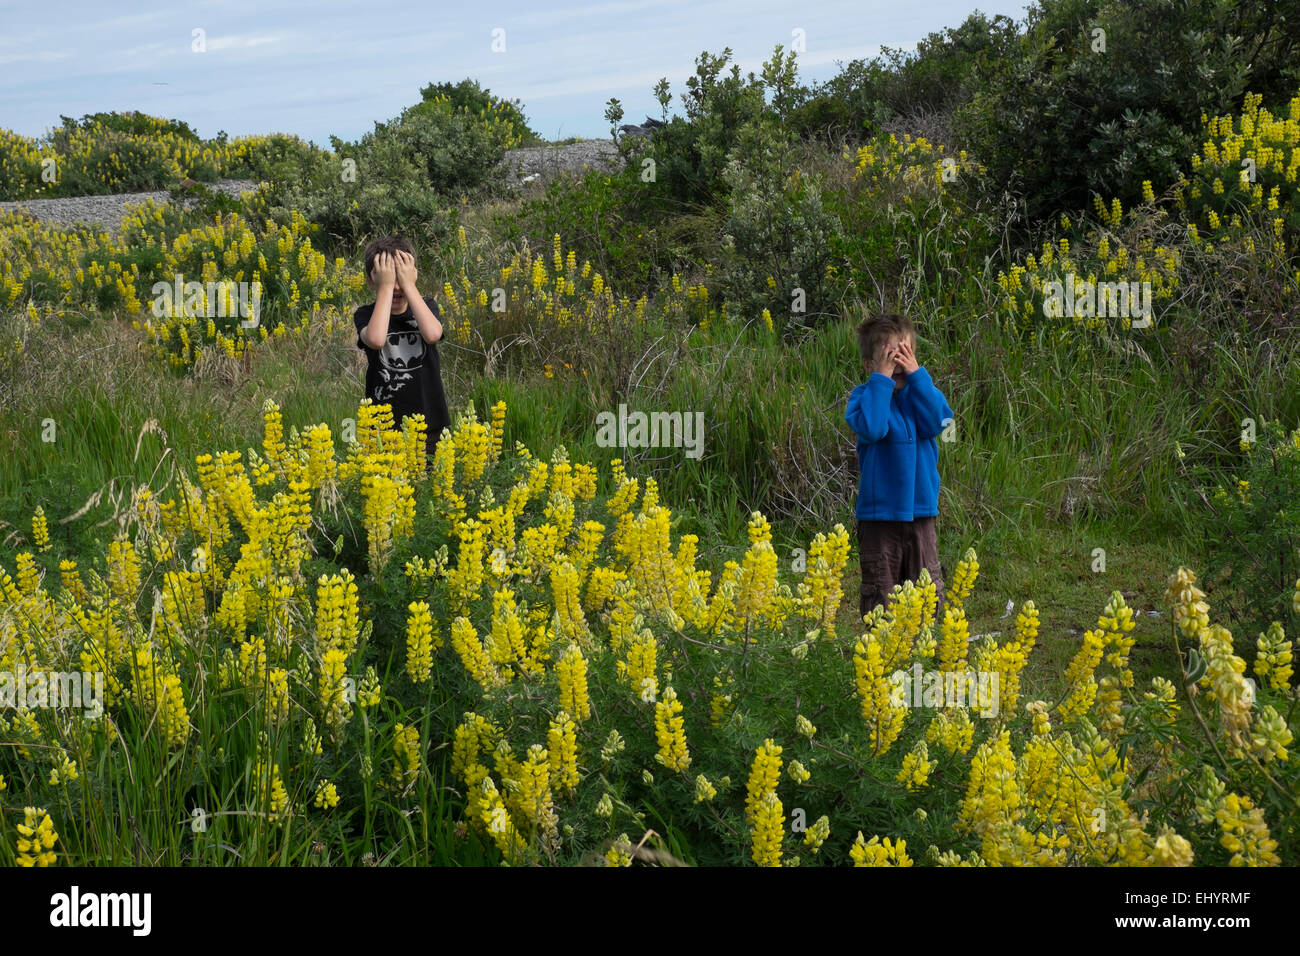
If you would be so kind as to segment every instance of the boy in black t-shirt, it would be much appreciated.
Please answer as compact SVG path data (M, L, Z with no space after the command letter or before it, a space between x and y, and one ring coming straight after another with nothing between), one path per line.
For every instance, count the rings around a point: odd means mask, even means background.
M358 334L358 345L367 355L366 396L377 404L389 404L398 427L407 415L423 414L427 428L426 449L431 456L444 428L451 424L441 377L436 343L444 334L433 299L420 296L417 292L414 247L402 237L386 237L370 241L363 255L368 287L376 293L376 302L359 307L353 315Z

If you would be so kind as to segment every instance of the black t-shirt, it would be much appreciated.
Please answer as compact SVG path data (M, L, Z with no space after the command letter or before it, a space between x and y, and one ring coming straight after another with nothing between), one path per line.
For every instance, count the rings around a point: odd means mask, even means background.
M390 404L398 427L407 415L423 414L427 425L427 450L431 454L444 428L452 424L441 379L438 351L435 344L425 342L409 304L403 314L390 316L386 346L378 350L369 347L360 339L360 332L369 324L375 304L360 306L354 313L354 321L358 334L358 345L367 355L366 396L377 404ZM422 297L434 316L441 318L432 298Z

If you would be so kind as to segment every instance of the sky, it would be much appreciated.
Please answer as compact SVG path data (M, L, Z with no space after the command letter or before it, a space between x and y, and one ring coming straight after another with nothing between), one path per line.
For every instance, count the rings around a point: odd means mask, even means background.
M807 0L611 0L585 5L567 0L391 4L391 8L329 0L180 0L176 3L69 0L0 2L0 127L37 137L66 116L133 109L186 122L202 136L286 132L328 147L330 134L351 141L418 101L422 86L471 77L500 97L520 100L531 127L546 139L609 136L604 110L611 96L621 100L626 123L661 114L652 87L663 76L671 84L672 112L680 112L680 95L701 51L719 55L728 46L742 71L757 74L776 46L804 45L797 57L799 80L807 85L836 75L839 63L876 56L882 46L909 49L930 32L958 25L974 10L1022 19L1027 0Z

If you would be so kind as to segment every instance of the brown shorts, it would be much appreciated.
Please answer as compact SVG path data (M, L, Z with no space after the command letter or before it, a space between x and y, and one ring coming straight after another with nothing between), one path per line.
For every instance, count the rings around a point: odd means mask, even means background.
M864 616L878 605L887 603L893 587L907 581L915 581L923 568L928 569L939 599L938 614L942 614L943 588L943 574L937 551L937 517L931 516L908 521L858 521L857 529L861 571L860 600L860 613Z

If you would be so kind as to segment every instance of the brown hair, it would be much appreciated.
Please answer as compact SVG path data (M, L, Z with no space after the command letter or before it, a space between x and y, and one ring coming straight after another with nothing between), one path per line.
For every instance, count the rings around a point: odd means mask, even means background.
M873 316L867 315L857 326L855 331L862 360L870 365L876 362L884 346L893 339L905 336L916 342L916 329L910 320L898 313L883 313Z
M415 250L411 242L404 237L394 236L377 238L368 243L363 253L364 263L364 274L368 282L372 280L372 274L375 258L381 253L394 253L400 251L408 253L414 258Z

